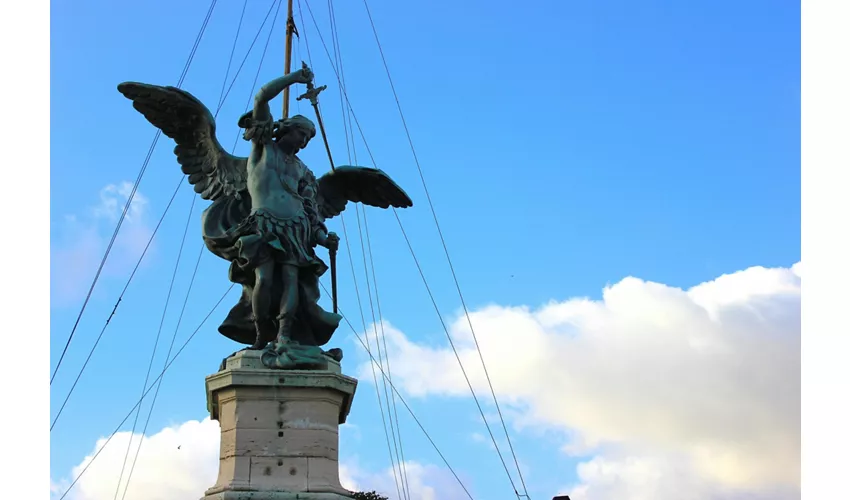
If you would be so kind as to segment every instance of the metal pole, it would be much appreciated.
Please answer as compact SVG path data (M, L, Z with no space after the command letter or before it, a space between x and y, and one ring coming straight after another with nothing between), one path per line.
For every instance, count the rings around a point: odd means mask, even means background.
M292 38L294 33L296 33L296 28L293 16L293 0L288 0L288 9L286 29L284 75L290 74L291 66ZM290 90L288 86L283 92L283 110L282 119L287 119L289 116L289 100Z

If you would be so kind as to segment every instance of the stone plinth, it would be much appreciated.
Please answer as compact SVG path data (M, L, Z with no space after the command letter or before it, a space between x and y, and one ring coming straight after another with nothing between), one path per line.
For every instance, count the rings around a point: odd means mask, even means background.
M339 481L338 456L338 427L347 417L356 387L356 379L342 375L339 364L329 359L329 369L325 371L270 370L262 366L259 351L242 351L229 358L223 370L206 378L207 402L211 418L218 420L221 427L220 463L217 483L207 491L203 500L338 500L351 498L351 493L343 488Z

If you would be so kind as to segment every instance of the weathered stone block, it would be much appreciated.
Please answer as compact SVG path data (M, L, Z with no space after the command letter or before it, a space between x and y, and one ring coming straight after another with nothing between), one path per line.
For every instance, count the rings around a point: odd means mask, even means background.
M332 363L328 371L283 371L266 369L259 361L259 351L243 351L228 359L223 370L206 378L208 407L212 418L218 420L221 426L220 464L218 480L202 500L284 500L288 499L331 500L350 498L352 494L340 486L338 458L338 425L346 420L357 384L356 380L341 374L338 364Z

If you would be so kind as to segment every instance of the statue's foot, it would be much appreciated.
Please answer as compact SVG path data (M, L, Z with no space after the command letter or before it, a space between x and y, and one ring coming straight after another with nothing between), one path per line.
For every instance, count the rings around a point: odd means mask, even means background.
M263 320L255 320L254 323L256 331L256 337L254 343L247 349L252 350L261 350L265 348L274 337L273 330L268 330L274 326L270 322Z
M245 349L248 350L261 350L266 347L269 343L264 341L265 340L261 338L257 338L257 340L250 346Z
M327 369L327 361L322 350L317 346L303 346L296 342L284 338L268 345L263 352L261 359L264 366L273 369L281 369L318 370Z

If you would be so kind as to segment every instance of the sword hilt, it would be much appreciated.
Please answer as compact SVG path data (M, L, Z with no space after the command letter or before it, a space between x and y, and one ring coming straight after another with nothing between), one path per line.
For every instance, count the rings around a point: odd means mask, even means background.
M318 106L318 96L321 92L327 88L327 84L320 87L315 87L312 83L308 83L306 92L297 98L298 102L306 98L315 106Z
M327 88L327 84L320 87L315 87L311 77L310 81L306 83L307 91L296 99L299 101L305 99L309 99L316 113L318 123L326 149L332 172L335 168L331 152L318 103L318 95ZM302 63L303 69L307 69L306 63Z

